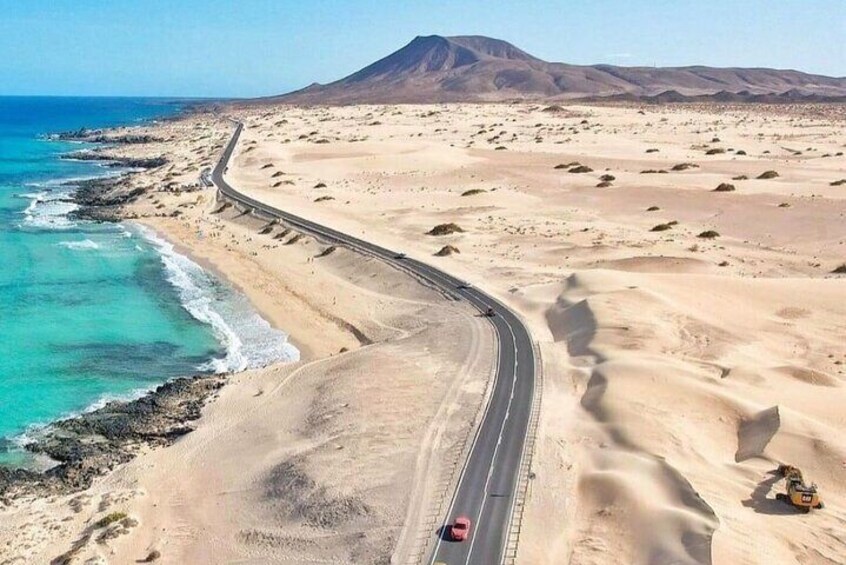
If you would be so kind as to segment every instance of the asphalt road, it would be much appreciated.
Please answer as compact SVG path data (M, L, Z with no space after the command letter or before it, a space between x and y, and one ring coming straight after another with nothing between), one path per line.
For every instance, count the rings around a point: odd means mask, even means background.
M438 537L433 551L427 558L427 563L494 565L502 562L515 501L515 496L532 409L535 382L536 360L529 332L520 319L509 309L491 296L436 268L398 253L331 229L267 205L240 193L223 178L242 129L239 123L212 174L212 181L224 195L267 216L277 218L297 230L314 236L328 243L345 246L389 263L434 286L453 299L467 301L482 312L491 306L496 314L489 318L496 331L499 346L496 375L489 402L472 444L471 449L441 528L431 534ZM460 543L448 540L448 526L457 516L467 515L472 521L470 538Z

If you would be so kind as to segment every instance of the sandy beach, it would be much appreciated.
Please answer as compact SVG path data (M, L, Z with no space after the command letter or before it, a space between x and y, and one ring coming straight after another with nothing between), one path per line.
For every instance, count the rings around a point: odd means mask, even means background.
M290 333L303 361L232 375L217 399L207 406L197 430L167 449L148 450L83 493L45 499L20 499L0 511L0 563L48 562L63 555L75 562L131 563L158 551L162 563L290 561L348 563L387 561L393 553L403 561L424 551L441 505L451 488L469 436L477 420L492 369L493 349L492 330L468 308L449 301L405 274L342 249L320 257L326 247L309 238L271 245L255 234L266 222L232 211L213 215L213 192L159 195L134 207L127 213L174 242L178 249L243 291L270 322ZM186 137L168 145L168 151L192 152L191 127L181 123L164 127ZM128 525L116 523L108 537L92 524L113 511L129 515ZM222 140L229 132L225 123L215 122ZM131 182L146 183L153 179L138 174ZM169 217L173 210L184 212L179 218Z
M319 107L231 107L224 112L246 124L227 179L254 198L436 265L498 296L528 322L543 360L543 394L531 483L518 554L518 563L841 563L846 552L846 416L846 277L837 273L846 262L846 112L843 105L779 105L551 106L525 104ZM473 310L372 259L300 235L217 201L214 189L198 187L200 171L213 165L233 126L218 114L200 113L141 129L164 140L110 149L137 158L167 157L168 164L133 175L116 191L144 190L121 214L153 229L243 292L269 322L290 334L303 360L232 375L190 433L168 448L147 449L79 494L13 501L0 509L0 563L45 563L64 555L80 563L130 563L156 552L161 563L413 563L426 549L483 406L496 345L490 328ZM826 507L804 515L774 498L785 486L773 472L780 463L796 464L820 489ZM128 519L104 528L95 524L111 512L124 512ZM446 236L427 233L443 224L454 224Z

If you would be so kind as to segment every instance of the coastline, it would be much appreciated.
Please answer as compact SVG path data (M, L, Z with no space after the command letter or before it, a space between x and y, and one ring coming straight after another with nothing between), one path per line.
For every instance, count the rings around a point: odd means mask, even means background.
M185 411L185 405L202 407L218 387L225 385L229 373L207 372L199 375L188 375L173 377L145 391L138 391L125 398L102 399L79 413L40 425L24 446L29 453L47 458L52 464L42 471L28 468L0 467L0 501L9 505L13 499L25 496L43 496L77 492L90 487L94 479L105 474L132 457L131 452L139 446L168 446L181 435L191 431L190 422L199 418L199 410ZM166 420L169 426L156 427L152 424L148 429L128 437L121 437L121 429L128 425L121 420L113 428L107 421L117 413L131 413L141 406L150 406L153 410L140 412L136 423L143 428L147 420ZM245 295L244 289L238 287L213 263L197 254L190 247L173 244L175 251L186 256L219 279ZM316 359L306 343L298 343L286 332L286 342L297 348L298 353L307 352L296 360L279 361L268 365L284 365ZM108 447L94 453L76 448L81 441L98 441L105 438ZM69 428L88 429L88 433L63 434ZM193 385L197 381L208 381L214 385L214 389ZM100 424L95 431L85 424L97 420ZM152 223L135 222L153 231ZM161 231L155 231L158 237L166 237ZM179 402L174 402L172 397L178 397Z
M231 373L210 372L199 375L185 375L172 378L132 398L97 401L98 407L44 424L24 447L30 453L48 458L54 464L44 471L0 467L0 502L9 506L14 499L72 494L90 488L93 481L132 459L140 448L169 446L181 436L193 431L192 422L199 419L202 407L225 385ZM285 315L273 310L261 310L252 302L254 297L267 298L250 287L230 278L239 268L232 260L214 262L213 256L202 253L197 245L191 246L177 239L178 231L150 218L121 219L134 216L130 210L97 221L120 223L134 223L149 230L172 246L174 251L184 256L247 298L260 316L271 322L274 329L285 332L286 339L298 352L298 359L269 363L264 369L318 360L315 350L326 346L326 340L306 331L307 339L300 342L277 323ZM117 185L128 177L125 172L115 177L109 176L91 178L93 188L101 186L100 181L114 181ZM95 209L99 206L114 206L113 201L95 205L90 199L77 201L78 205ZM84 444L92 442L103 446L94 450L84 448ZM130 198L120 202L125 205Z
M223 386L230 371L214 370L171 377L145 390L138 390L127 396L114 398L109 394L77 413L35 426L21 447L33 456L44 459L44 469L0 466L0 502L8 505L15 498L74 493L89 488L94 480L131 459L139 447L170 445L180 436L191 431L190 423L200 417L200 409L217 389ZM93 143L99 145L85 150L88 160L107 163L105 173L80 178L58 179L43 184L69 190L58 198L76 206L66 214L70 220L79 219L109 224L133 223L139 228L139 233L164 261L167 255L158 239L218 280L250 300L242 288L232 283L216 265L198 256L187 246L171 242L149 222L131 220L133 213L123 208L137 196L138 192L120 193L128 179L145 170L166 164L165 158L134 158L109 155L108 150L115 145L133 145L165 141L151 136L109 138L107 132L132 126L56 134L49 139ZM271 362L267 365L296 363L301 352L288 333L277 324L270 327L285 334L285 342L295 349L296 359ZM86 442L102 446L92 450L82 447ZM75 154L63 154L59 159L72 159ZM39 202L34 197L26 214ZM139 430L128 434L127 429L135 427ZM256 309L256 314L264 319L264 313ZM118 171L108 170L116 167L125 168Z
M744 562L766 553L786 563L843 554L843 542L816 535L844 520L842 464L846 445L829 431L841 429L846 352L837 332L846 322L841 275L844 203L841 106L795 121L788 109L685 107L569 107L552 115L533 105L380 107L234 109L246 126L227 177L250 197L440 265L497 296L526 318L541 350L544 382L529 494L523 515L518 563L646 561L656 554L685 563ZM293 559L341 562L404 562L435 529L425 518L438 515L463 443L473 429L490 374L491 344L477 317L379 263L216 203L214 190L197 187L198 175L212 164L232 129L217 116L197 114L155 130L169 142L122 146L114 151L135 157L172 156L171 164L130 176L115 196L143 188L133 201L115 208L143 222L245 291L259 310L293 327L312 360L237 374L204 409L195 429L166 449L148 450L95 482L86 492L0 511L0 547L25 538L22 560L47 561L64 552L110 509L121 510L140 523L106 544L84 543L80 555L127 562L155 549L174 562ZM798 463L823 489L827 509L803 518L774 499L783 486L771 473L779 462ZM782 140L794 134L808 150L797 156ZM441 237L428 232L450 222L463 229ZM500 139L480 137L479 123L487 132L507 131ZM43 526L30 518L38 510L48 515ZM725 181L734 191L714 190ZM725 152L708 155L714 143ZM780 176L759 179L769 169Z
M180 377L167 381L134 400L116 400L105 403L102 407L50 423L40 430L26 447L30 452L47 457L55 464L48 469L41 471L0 467L0 504L11 505L17 499L71 494L91 487L96 478L133 459L140 448L171 446L179 437L192 431L192 422L199 419L202 407L226 383L227 375L207 374L190 377Z
M151 230L172 245L175 251L185 256L218 279L226 282L235 290L245 296L255 308L258 313L276 329L282 331L286 334L288 342L299 351L299 361L311 361L319 358L314 349L319 346L311 339L300 340L294 333L290 333L291 325L284 316L267 308L263 309L257 305L256 301L261 299L261 295L254 289L238 280L231 265L227 262L215 261L213 257L196 245L187 245L184 239L179 239L179 232L173 228L168 229L168 224L149 217L138 217L122 221L137 224Z
M327 254L324 245L308 236L271 240L256 235L267 223L232 209L215 215L214 191L166 187L169 181L191 188L198 170L166 180L167 167L127 175L108 199L131 193L139 187L159 186L111 206L109 212L151 228L183 254L241 291L272 326L298 328L291 342L301 351L301 361L233 374L205 408L193 429L162 450L139 445L132 460L120 463L79 493L19 498L0 510L0 549L14 538L27 540L12 553L26 560L50 560L71 552L80 559L110 553L109 559L140 559L154 548L177 563L241 558L245 555L295 556L357 562L384 561L394 554L400 559L417 550L418 531L446 492L443 486L457 467L457 456L473 428L491 369L491 329L462 306L449 303L405 274L341 248ZM176 142L158 145L128 144L117 149L144 158L166 145L177 165L197 147L190 137L194 123L210 123L207 116L191 116L160 126L181 133ZM131 515L134 525L117 525L118 535L101 545L87 533L106 508L117 507ZM27 520L34 508L50 508L51 520L43 526ZM217 158L214 141L205 146L198 164ZM215 143L229 136L228 124L215 121ZM191 524L192 535L175 537L176 524Z
M846 445L829 439L828 428L843 429L835 398L842 400L845 348L831 339L846 318L837 268L842 262L844 196L837 179L843 178L843 106L789 108L712 106L600 107L573 105L551 114L531 103L510 105L438 104L405 107L379 106L240 108L234 111L245 126L227 178L249 197L445 267L453 274L481 285L526 317L542 352L544 388L533 468L537 469L524 515L518 563L645 561L658 554L686 564L744 560L755 554L742 541L746 532L757 531L785 561L804 559L817 548L816 527L834 527L843 514L841 463ZM779 509L770 472L780 462L796 463L826 485L828 511L814 515L814 525L767 516ZM776 404L780 407L780 422L762 417ZM828 556L843 552L843 544L832 543L823 550ZM453 234L436 236L432 226L454 227ZM732 184L731 194L714 190L722 183Z

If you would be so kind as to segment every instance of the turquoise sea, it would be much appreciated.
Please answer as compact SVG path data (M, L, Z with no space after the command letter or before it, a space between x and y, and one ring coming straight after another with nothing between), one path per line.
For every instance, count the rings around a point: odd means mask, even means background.
M80 144L46 140L44 134L80 128L130 124L170 116L182 109L179 101L147 99L0 97L0 464L33 464L20 446L45 423L92 408L108 399L134 396L176 376L244 369L299 357L297 351L287 343L285 334L270 327L252 308L247 299L205 271L148 230L131 224L99 224L67 218L76 205L68 201L73 180L116 173L93 163L59 160L61 154L82 148Z

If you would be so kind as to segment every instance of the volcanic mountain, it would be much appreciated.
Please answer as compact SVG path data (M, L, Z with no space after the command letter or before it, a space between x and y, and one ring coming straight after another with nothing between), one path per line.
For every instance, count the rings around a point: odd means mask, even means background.
M315 84L301 90L262 100L282 103L305 104L406 103L524 100L545 100L604 97L641 98L670 93L669 98L699 97L713 95L731 99L777 95L786 100L846 97L846 79L807 74L797 71L760 68L716 68L701 66L656 68L602 65L582 66L542 61L505 41L481 36L445 37L434 35L417 37L401 49L345 78L325 85Z

